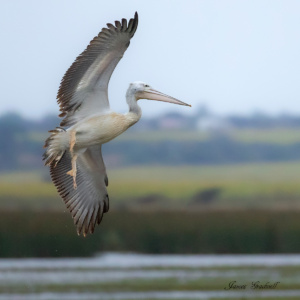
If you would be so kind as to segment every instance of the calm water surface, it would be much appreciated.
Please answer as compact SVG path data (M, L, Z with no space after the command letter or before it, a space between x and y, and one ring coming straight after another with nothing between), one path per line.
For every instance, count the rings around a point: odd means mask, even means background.
M5 299L23 300L48 299L140 299L258 299L264 298L275 299L281 297L289 299L300 299L300 255L150 255L111 253L107 253L90 258L26 259L0 259L0 300ZM252 281L271 285L278 282L275 288L266 288L255 289L251 288ZM245 289L226 289L233 280L238 285L246 285Z

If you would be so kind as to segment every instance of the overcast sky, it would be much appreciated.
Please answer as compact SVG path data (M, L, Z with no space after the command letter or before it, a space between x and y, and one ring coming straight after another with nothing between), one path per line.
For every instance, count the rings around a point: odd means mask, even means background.
M201 104L205 104L213 111L220 114L238 113L245 114L258 110L276 114L283 111L300 114L300 1L294 0L247 0L163 1L120 0L106 1L97 0L81 1L72 0L26 1L2 1L0 13L1 101L0 114L10 110L16 110L28 117L40 118L49 113L58 113L56 94L63 74L90 41L108 22L133 17L135 11L139 12L139 26L130 46L112 76L109 88L111 107L118 112L126 112L125 94L129 83L138 80L144 81L161 91L188 103L192 104L192 108L158 102L140 101L144 115L151 116L171 110L192 113Z

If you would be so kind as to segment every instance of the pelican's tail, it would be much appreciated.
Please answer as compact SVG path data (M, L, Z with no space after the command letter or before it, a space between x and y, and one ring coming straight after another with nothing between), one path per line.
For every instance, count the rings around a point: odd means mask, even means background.
M54 164L54 168L55 167L62 157L66 149L65 144L68 139L66 130L60 127L58 127L53 130L50 130L51 135L46 139L45 143L44 148L47 148L43 155L43 160L45 160L45 165L50 165Z

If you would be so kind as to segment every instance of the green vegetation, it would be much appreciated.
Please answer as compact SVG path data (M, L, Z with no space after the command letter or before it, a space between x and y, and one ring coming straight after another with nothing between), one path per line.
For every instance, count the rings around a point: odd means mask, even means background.
M123 208L142 209L165 209L169 210L184 209L231 209L235 208L242 209L248 208L257 209L298 209L300 205L300 187L299 183L300 173L300 161L294 162L274 163L197 166L150 166L128 167L113 169L108 169L109 183L108 189L113 209ZM51 181L45 181L48 170L45 166L43 172L13 172L0 175L0 208L19 209L60 209L64 207Z
M76 237L72 220L50 179L47 168L41 166L42 142L46 136L46 129L50 129L56 119L48 119L39 126L16 116L0 117L1 126L0 134L8 142L0 145L0 167L2 171L0 175L0 207L2 211L0 223L0 256L57 256L90 255L96 252L113 250L124 251L192 253L250 253L297 252L300 247L296 237L300 233L297 221L300 204L300 128L298 119L293 119L295 126L273 126L272 120L252 119L250 123L260 126L244 126L249 120L231 129L206 132L188 128L175 130L156 130L151 129L141 132L131 130L103 147L109 178L110 211L93 237L88 237L83 245L81 238ZM239 124L240 119L235 119L235 124ZM70 249L81 249L77 253ZM14 247L17 240L20 247ZM42 248L34 248L36 243ZM6 170L23 170L10 172ZM59 247L50 248L53 244ZM132 238L127 232L133 233Z
M300 192L299 179L300 161L288 163L240 164L233 165L164 167L160 166L144 166L113 169L108 170L110 183L109 188L111 208L94 234L83 240L77 237L72 220L52 183L46 179L47 167L41 172L8 173L0 175L0 206L2 212L0 216L0 257L45 256L88 256L100 251L131 251L155 253L295 253L300 251L300 239L299 206Z
M192 211L163 212L157 211L119 211L113 210L104 216L102 223L96 230L94 234L86 237L78 237L71 218L68 212L45 212L41 211L31 212L22 211L17 212L5 211L0 213L0 257L72 257L90 256L96 253L110 251L148 253L215 253L219 254L226 253L296 253L300 252L300 225L299 220L300 212L286 211L287 212L265 211Z
M230 132L230 137L237 141L249 143L259 143L264 142L262 143L279 144L291 144L300 142L300 128L269 128L267 129L235 129Z

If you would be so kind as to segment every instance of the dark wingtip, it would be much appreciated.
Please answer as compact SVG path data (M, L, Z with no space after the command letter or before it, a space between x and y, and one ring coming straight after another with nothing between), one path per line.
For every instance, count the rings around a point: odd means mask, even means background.
M128 27L126 31L130 33L130 38L131 36L132 38L135 33L137 29L138 23L138 15L136 11L133 19L132 17L129 21L128 26Z
M134 15L134 19L133 30L133 34L134 34L137 28L138 24L138 15L137 10Z

